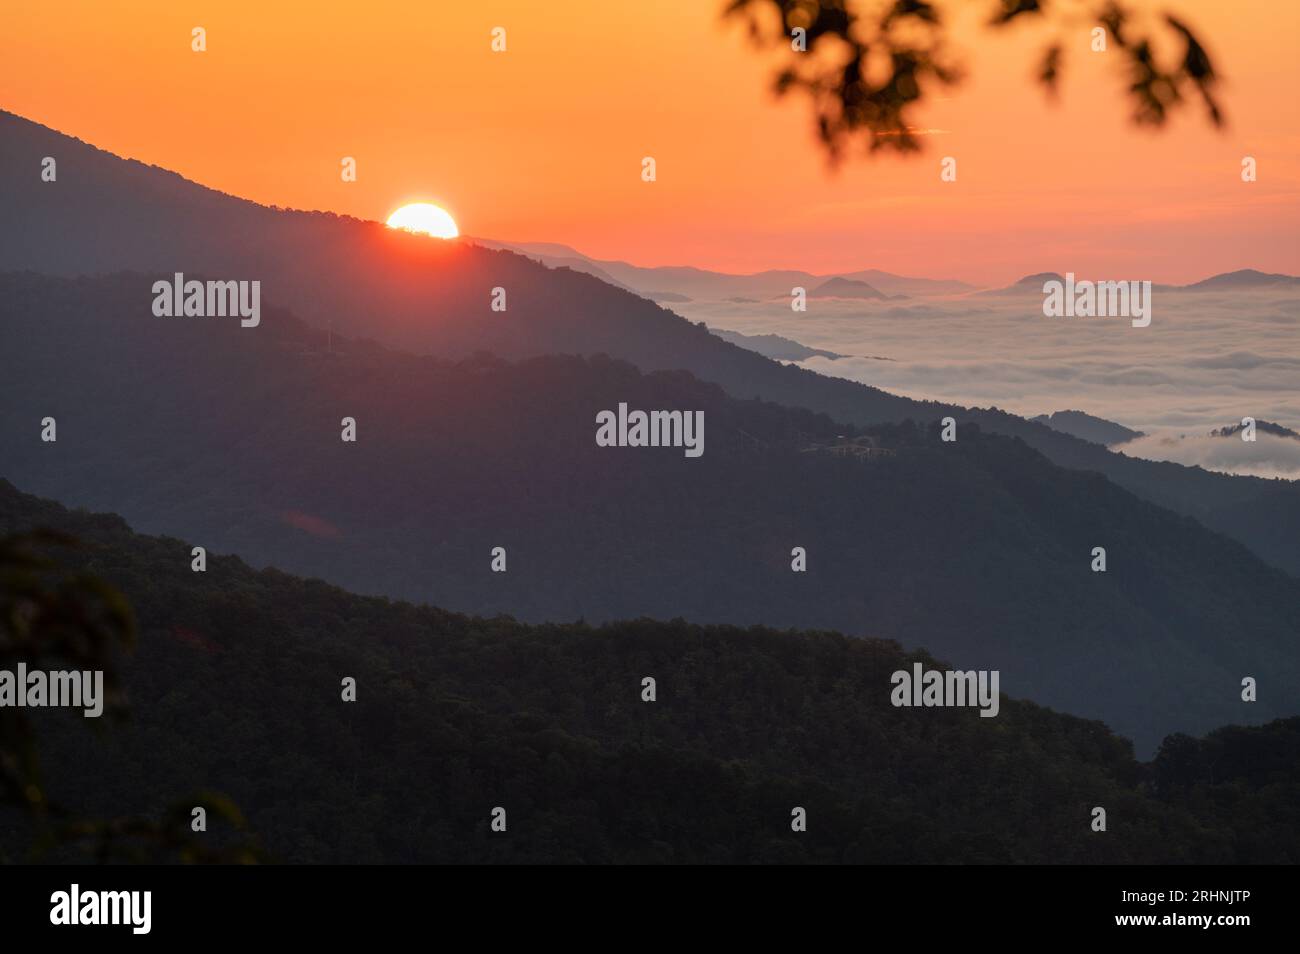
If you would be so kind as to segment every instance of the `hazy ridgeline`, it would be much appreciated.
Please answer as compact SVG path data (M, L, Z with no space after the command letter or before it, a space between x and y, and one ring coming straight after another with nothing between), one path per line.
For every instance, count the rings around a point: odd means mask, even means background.
M453 363L325 336L270 305L254 330L234 319L154 318L146 275L74 280L12 274L0 281L0 314L16 345L0 355L0 438L7 450L5 471L18 487L68 503L122 514L142 531L175 533L207 548L369 592L429 602L449 609L550 621L639 617L837 629L925 648L964 668L999 669L1004 692L1105 721L1150 752L1165 734L1294 714L1300 665L1300 584L1225 537L1136 497L1100 476L1059 468L1023 442L965 427L947 444L927 422L873 429L891 456L856 461L808 449L845 431L827 417L754 401L739 401L683 372L649 374L608 358L548 357L512 364L488 355ZM595 415L619 404L704 411L706 453L690 460L678 448L598 448ZM58 421L57 443L40 441L40 421L49 415ZM1239 699L1244 676L1260 680L1258 703ZM793 547L807 549L808 573L791 572ZM508 572L491 572L491 549L506 548ZM339 440L344 416L357 421L357 442ZM1096 546L1108 550L1107 572L1090 570Z
M312 325L414 351L458 358L483 350L508 359L553 354L606 354L632 362L644 371L684 369L742 399L755 397L829 414L844 425L937 420L948 413L989 430L1021 438L1061 466L1099 472L1140 496L1232 536L1275 565L1300 575L1300 549L1295 546L1295 527L1300 525L1300 484L1229 476L1173 464L1128 458L1014 415L899 397L868 386L782 365L731 343L635 294L569 268L550 269L521 255L462 243L433 241L351 218L270 208L202 187L163 169L127 161L10 113L0 114L0 195L9 227L0 232L0 269L30 269L61 276L133 269L157 281L178 271L198 277L260 279L266 300L291 309ZM43 156L59 155L58 188L30 188L26 184ZM506 289L509 307L502 313L490 309L493 288Z

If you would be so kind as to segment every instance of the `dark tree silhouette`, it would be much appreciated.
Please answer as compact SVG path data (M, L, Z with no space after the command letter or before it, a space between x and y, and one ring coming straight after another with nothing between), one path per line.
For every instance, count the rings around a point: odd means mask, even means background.
M910 116L933 88L956 85L963 77L963 67L948 49L945 4L912 0L729 0L724 15L743 19L760 48L789 48L788 60L774 78L778 95L801 89L811 96L819 136L832 161L838 161L854 138L864 137L869 151L915 152L921 145ZM1141 125L1162 126L1172 111L1194 97L1201 99L1212 125L1221 126L1225 118L1214 94L1218 76L1204 47L1184 21L1167 12L1147 19L1113 0L1061 2L1046 0L989 0L989 27L999 30L1014 22L1033 22L1056 34L1048 39L1035 70L1037 80L1053 95L1070 49L1086 49L1091 29L1104 28L1108 51L1113 49L1128 79L1134 120Z

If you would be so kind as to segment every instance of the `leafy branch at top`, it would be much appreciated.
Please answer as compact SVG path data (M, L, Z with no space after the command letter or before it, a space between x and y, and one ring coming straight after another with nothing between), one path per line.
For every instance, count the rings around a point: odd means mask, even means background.
M729 0L724 15L744 19L755 42L762 48L790 50L774 81L778 95L801 89L811 97L818 134L831 159L836 162L855 138L864 138L869 151L913 152L920 148L920 131L913 121L914 108L936 89L958 85L964 77L963 67L949 51L945 5L917 0ZM1217 73L1203 45L1186 22L1171 14L1144 19L1114 0L1095 3L1083 0L1070 4L1045 0L990 0L989 26L996 30L1018 21L1073 30L1084 44L1093 28L1104 28L1109 50L1113 46L1127 78L1133 118L1141 125L1162 126L1173 110L1195 97L1203 103L1212 126L1223 126L1224 114L1215 94ZM1070 45L1058 36L1047 45L1036 67L1036 78L1050 92L1056 91Z

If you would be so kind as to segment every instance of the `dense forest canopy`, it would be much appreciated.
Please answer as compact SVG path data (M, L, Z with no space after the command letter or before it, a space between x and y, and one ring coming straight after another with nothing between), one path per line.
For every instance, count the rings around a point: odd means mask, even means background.
M897 709L889 703L890 673L932 659L889 642L836 634L649 621L524 625L505 617L481 618L371 597L218 556L194 574L186 541L136 535L117 517L70 511L0 484L0 535L42 526L81 539L83 547L60 554L68 572L92 572L127 594L138 618L138 647L120 666L134 718L99 737L63 713L38 712L33 720L49 791L70 797L87 817L128 811L160 818L184 792L219 790L234 800L272 858L294 862L458 861L467 862L1291 862L1299 861L1300 719L1167 739L1153 763L1137 762L1131 744L1102 725L1005 697L998 718L982 719L975 709ZM0 815L0 845L11 859L27 850L31 825L12 811ZM1092 809L1107 809L1108 831L1091 830ZM795 806L807 810L807 832L790 830ZM507 831L489 829L495 807L507 809ZM657 701L641 701L644 677L657 679ZM341 701L344 677L356 679L356 702Z

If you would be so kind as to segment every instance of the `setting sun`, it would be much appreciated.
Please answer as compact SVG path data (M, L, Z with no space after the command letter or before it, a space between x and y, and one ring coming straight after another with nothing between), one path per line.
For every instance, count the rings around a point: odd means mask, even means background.
M427 234L431 236L445 239L456 238L460 233L452 216L439 206L429 203L412 203L399 208L390 215L386 223L389 227Z

